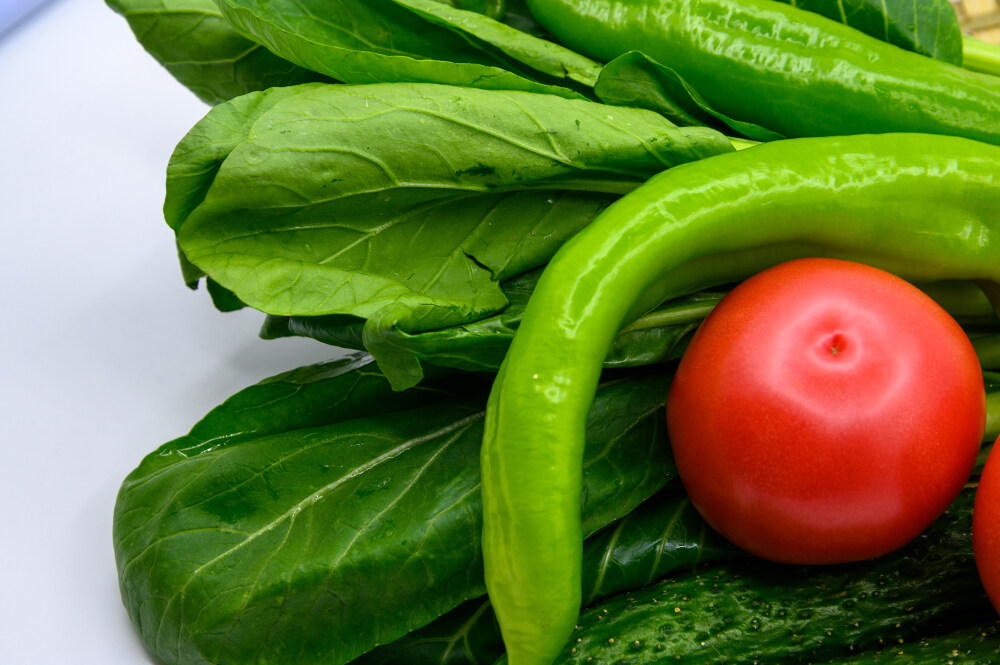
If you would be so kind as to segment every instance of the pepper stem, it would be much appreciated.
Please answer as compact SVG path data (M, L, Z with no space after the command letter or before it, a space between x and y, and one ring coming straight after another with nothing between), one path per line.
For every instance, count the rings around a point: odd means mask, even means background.
M969 70L993 75L1000 76L1000 46L969 36L963 36L963 67Z

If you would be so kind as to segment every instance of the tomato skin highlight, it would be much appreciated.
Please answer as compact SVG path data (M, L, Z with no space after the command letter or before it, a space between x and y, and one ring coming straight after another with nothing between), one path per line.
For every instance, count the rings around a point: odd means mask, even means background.
M973 546L976 564L983 586L995 609L1000 613L1000 454L995 443L981 475L976 493L973 515Z
M971 344L959 325L935 302L907 282L871 266L831 259L802 259L782 264L748 279L723 299L697 332L680 363L668 400L668 427L679 473L693 503L711 525L734 544L762 558L785 563L822 564L862 560L891 552L913 539L952 503L972 471L985 426L985 395L981 370Z

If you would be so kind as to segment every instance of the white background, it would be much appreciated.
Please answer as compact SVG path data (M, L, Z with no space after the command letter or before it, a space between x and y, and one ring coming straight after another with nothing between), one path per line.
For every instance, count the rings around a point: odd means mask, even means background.
M111 540L112 508L119 483L141 458L161 443L185 433L205 412L239 389L272 374L336 355L336 350L308 340L260 341L256 335L263 316L255 312L217 313L203 290L192 293L184 287L175 259L173 236L161 217L165 166L174 145L208 109L142 50L124 20L98 0L54 0L0 39L0 510L0 665L147 665L152 662L133 631L119 598Z

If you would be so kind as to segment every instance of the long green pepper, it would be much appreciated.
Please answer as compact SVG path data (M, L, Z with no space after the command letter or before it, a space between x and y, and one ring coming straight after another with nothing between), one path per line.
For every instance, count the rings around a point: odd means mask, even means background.
M493 388L487 409L482 459L486 584L500 623L511 665L550 665L571 633L580 610L580 493L584 424L607 350L617 331L646 306L672 294L671 271L696 259L768 246L801 248L801 255L825 255L872 264L911 280L978 279L997 306L1000 287L1000 148L956 137L887 134L780 141L667 170L617 202L561 249L542 275Z
M566 45L593 58L607 61L636 49L676 71L718 111L738 120L754 123L788 137L894 132L921 132L961 136L1000 145L1000 78L971 71L902 49L814 13L770 0L528 0L528 5L541 24Z

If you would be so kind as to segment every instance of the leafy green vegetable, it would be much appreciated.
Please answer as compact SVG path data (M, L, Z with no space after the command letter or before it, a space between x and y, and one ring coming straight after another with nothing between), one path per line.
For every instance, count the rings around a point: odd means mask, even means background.
M421 629L414 631L387 645L380 646L352 661L352 665L487 665L494 662L503 652L503 645L500 629L488 598L480 597L466 602Z
M668 487L642 504L623 519L603 530L585 543L583 561L583 602L585 606L622 591L638 589L674 572L690 570L701 564L743 558L749 555L731 545L707 525L680 488Z
M242 391L206 416L188 435L168 443L147 457L123 484L115 509L114 540L123 600L146 645L166 663L279 662L285 665L338 665L425 624L464 601L484 593L480 547L479 450L488 377L467 374L446 377L395 395L367 358L358 356L289 373ZM589 534L626 514L675 475L665 436L664 404L670 376L649 374L604 385L590 415L583 501L585 529Z
M779 134L755 124L733 119L716 110L691 86L671 68L638 51L632 51L622 55L608 63L601 72L594 89L598 98L606 104L642 108L655 111L681 126L703 126L715 128L726 133L740 135L754 140L769 141L785 138Z
M386 84L366 86L305 85L250 94L214 108L179 144L168 167L165 213L185 258L245 303L266 313L289 316L343 314L372 319L372 330L429 330L471 321L501 310L508 302L498 283L546 262L561 244L605 209L615 196L596 192L625 192L661 169L733 149L722 135L704 128L680 129L653 113L531 93L487 91L426 84ZM392 363L393 381L400 389L419 381L419 369L408 356ZM376 354L387 372L391 347Z
M329 77L298 66L273 54L263 47L239 34L223 19L218 7L212 0L107 0L109 6L124 17L141 45L181 83L208 104L216 104L251 91L315 81L333 82Z
M701 563L741 558L747 555L727 543L710 529L693 508L686 495L668 486L621 520L588 539L584 545L583 578L585 606L624 589L636 589L674 571L687 570ZM426 665L446 663L450 665L474 665L494 662L504 650L494 613L485 597L464 604L426 626L390 644L376 649L360 657L353 665Z
M361 350L374 342L379 346L390 345L399 352L409 353L420 361L443 366L474 371L497 371L519 324L529 298L541 273L541 269L535 269L504 282L499 286L510 303L500 312L471 322L420 333L411 333L396 329L374 330L362 320L338 315L314 317L269 317L262 330L262 336L270 339L292 335L310 337L334 346ZM672 301L643 316L618 335L605 361L605 367L629 367L649 364L679 357L690 335L723 294L701 293Z
M499 90L523 90L576 98L590 90L598 65L568 49L521 32L481 14L430 0L217 0L224 16L236 30L293 63L348 83L407 82L429 82Z
M963 63L963 38L956 12L950 0L778 0L798 8L820 14L838 22L848 25L882 41L959 66Z
M392 0L395 4L407 8L430 23L447 28L466 38L475 37L489 44L520 63L556 80L566 78L588 88L594 85L601 68L597 62L550 41L536 38L508 25L473 12L454 9L433 0Z

